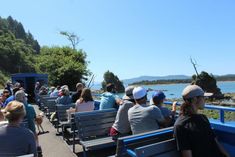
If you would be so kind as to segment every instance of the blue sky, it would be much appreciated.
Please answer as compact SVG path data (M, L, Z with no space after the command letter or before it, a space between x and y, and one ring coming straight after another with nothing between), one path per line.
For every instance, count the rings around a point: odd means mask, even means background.
M96 75L96 81L101 81L105 71L109 70L115 73L120 79L124 79L136 77L144 75L157 76L181 74L191 75L195 73L190 61L190 57L194 58L198 64L198 70L220 75L235 73L235 9L235 1L231 0L222 1L222 0L147 0L42 0L38 1L26 0L8 0L1 2L0 9L0 16L5 18L10 15L15 19L21 22L27 30L29 30L39 42L41 46L45 45L52 46L54 45L63 46L71 44L62 36L58 34L61 31L66 31L73 32L78 35L84 40L78 45L78 49L83 49L88 55L87 60L90 61L88 68Z

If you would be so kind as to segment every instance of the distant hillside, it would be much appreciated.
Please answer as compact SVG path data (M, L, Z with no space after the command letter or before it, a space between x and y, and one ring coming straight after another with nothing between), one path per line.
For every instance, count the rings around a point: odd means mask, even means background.
M134 78L122 80L124 84L131 84L133 83L142 81L146 80L150 81L159 80L180 80L191 79L191 76L181 75L168 75L166 76L142 76Z

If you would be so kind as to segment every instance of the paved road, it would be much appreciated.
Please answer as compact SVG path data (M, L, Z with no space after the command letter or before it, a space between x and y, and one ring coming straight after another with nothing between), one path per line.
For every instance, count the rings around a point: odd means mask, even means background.
M44 131L49 131L49 133L47 133L39 135L39 144L41 145L44 157L76 157L76 156L72 151L71 149L62 138L61 136L56 136L56 130L49 121L46 117L44 117L43 124ZM34 107L36 111L36 113L40 113L41 112L35 104ZM81 151L81 148L78 144L76 148L77 150L75 151Z

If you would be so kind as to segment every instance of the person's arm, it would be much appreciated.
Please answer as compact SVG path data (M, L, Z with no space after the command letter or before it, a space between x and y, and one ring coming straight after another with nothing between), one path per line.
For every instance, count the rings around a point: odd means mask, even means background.
M192 151L190 150L185 150L181 151L181 153L182 157L192 157Z
M227 157L231 157L230 156L227 152L219 142L215 137L215 142L217 143L218 147L223 154Z
M172 104L172 108L171 112L173 116L175 115L176 111L177 101L174 101Z
M122 105L123 104L123 100L119 98L116 98L115 101L117 105Z
M157 121L159 125L165 127L169 125L170 121L169 119L164 118L164 116L163 116L161 111L158 107L154 106L153 105L152 111L152 115Z

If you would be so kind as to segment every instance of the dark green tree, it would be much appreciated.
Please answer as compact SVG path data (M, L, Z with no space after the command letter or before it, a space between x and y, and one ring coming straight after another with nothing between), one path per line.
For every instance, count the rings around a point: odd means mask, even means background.
M215 95L213 96L217 98L221 98L223 97L223 93L222 95L220 88L217 87L217 83L215 78L211 73L210 76L207 72L203 71L197 76L195 75L192 76L192 84L195 84L201 87L204 91L213 93Z
M16 20L15 20L10 16L6 19L0 17L0 31L9 32L10 32L14 35L16 39L20 39L24 41L27 44L33 48L34 52L38 54L40 51L40 46L37 40L34 39L32 34L30 33L26 33L24 28L21 22L19 22Z
M123 93L125 90L125 88L123 84L116 75L113 75L115 74L109 71L108 71L106 72L105 72L103 76L104 80L102 83L102 88L105 89L105 88L108 83L112 83L114 84L116 88L118 93Z
M10 32L7 33L2 31L1 33L0 31L0 56L1 60L0 65L0 70L1 70L8 73L29 72L33 72L35 71L34 64L33 49L29 46L22 40L16 39L14 35Z
M38 55L37 60L37 70L41 73L47 73L49 76L49 80L51 85L67 85L71 88L73 91L77 82L82 82L88 78L86 77L90 75L90 74L89 70L87 68L86 53L81 50L78 51L68 47L42 47L40 55Z

